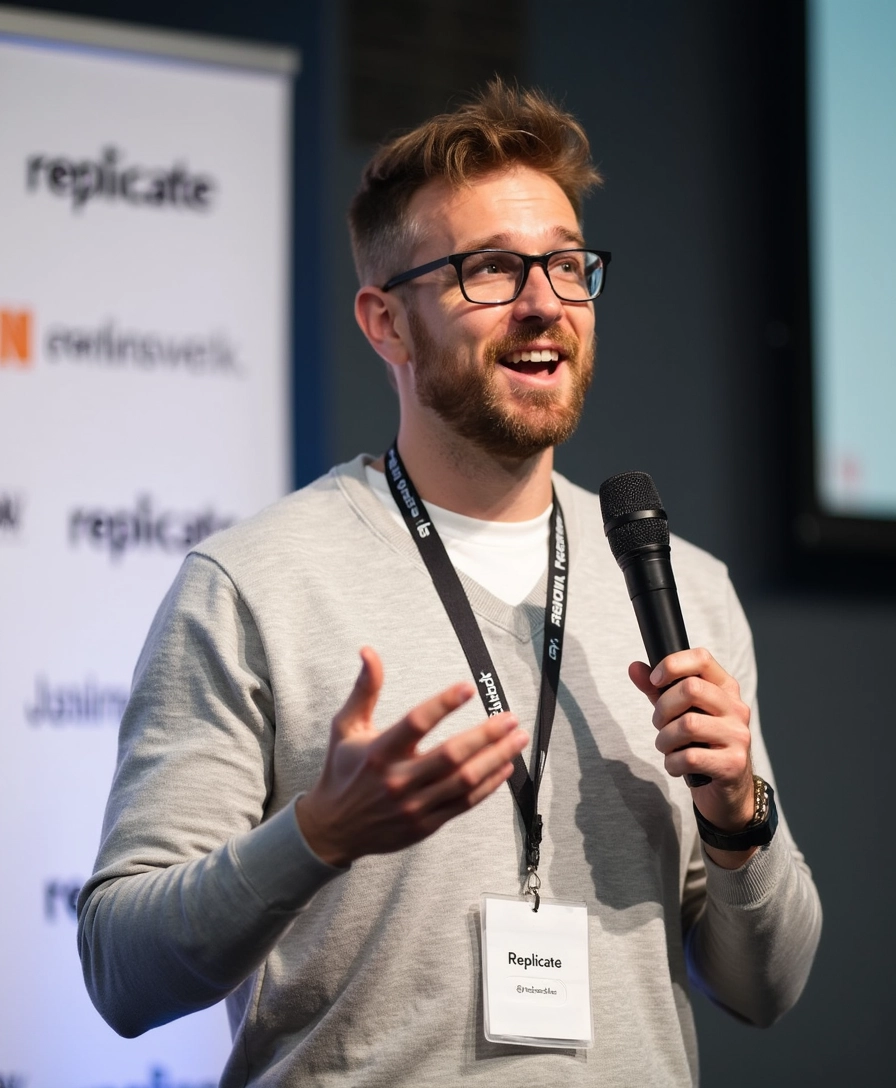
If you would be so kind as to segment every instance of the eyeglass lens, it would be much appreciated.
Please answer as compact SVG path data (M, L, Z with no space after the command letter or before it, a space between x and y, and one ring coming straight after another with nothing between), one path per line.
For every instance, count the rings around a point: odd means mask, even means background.
M460 270L462 285L468 298L475 302L499 303L511 300L519 289L527 264L519 254L506 251L492 251L468 255L463 261ZM569 250L554 253L546 260L546 270L550 283L558 297L566 301L585 301L595 297L599 292L603 274L603 263L596 252L581 250Z

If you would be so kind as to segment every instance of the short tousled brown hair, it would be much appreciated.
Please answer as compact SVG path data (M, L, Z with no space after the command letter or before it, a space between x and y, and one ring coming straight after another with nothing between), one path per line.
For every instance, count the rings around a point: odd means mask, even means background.
M420 238L420 225L409 222L406 211L414 194L429 180L440 179L457 188L486 174L520 165L543 172L559 184L580 219L585 192L603 180L591 160L588 138L578 121L539 91L518 89L496 79L472 100L452 112L440 114L420 126L380 147L365 169L360 187L352 202L348 218L357 272L362 283L383 283L402 269Z

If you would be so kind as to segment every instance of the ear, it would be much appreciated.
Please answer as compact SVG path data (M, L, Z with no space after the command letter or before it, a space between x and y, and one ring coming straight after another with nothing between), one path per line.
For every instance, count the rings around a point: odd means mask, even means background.
M410 359L411 341L404 306L398 296L387 293L371 285L366 285L358 291L355 301L355 317L362 331L376 352L388 363L395 365L405 365Z

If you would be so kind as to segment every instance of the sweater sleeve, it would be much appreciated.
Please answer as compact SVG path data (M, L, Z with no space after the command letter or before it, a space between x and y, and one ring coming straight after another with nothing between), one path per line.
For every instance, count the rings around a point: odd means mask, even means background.
M227 575L209 559L190 555L155 618L136 670L131 697L121 724L118 758L94 874L80 892L78 942L88 992L103 1017L121 1035L132 1036L223 999L258 968L274 945L322 886L342 872L320 861L304 843L291 804L274 813L266 808L273 772L273 702L261 639L252 617Z
M821 932L821 906L810 872L792 837L779 802L779 827L771 843L759 849L740 869L727 870L713 863L697 838L685 897L693 921L686 935L689 973L693 984L713 1001L735 1015L758 1026L770 1026L794 1005L806 984ZM756 665L748 623L729 583L730 662L722 662L741 684L742 697L751 707L752 754L755 773L775 785L760 726L756 700ZM702 905L695 910L693 904L702 898Z

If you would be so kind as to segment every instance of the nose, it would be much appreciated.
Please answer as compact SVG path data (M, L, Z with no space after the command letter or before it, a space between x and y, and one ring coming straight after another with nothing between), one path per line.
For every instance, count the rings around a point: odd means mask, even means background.
M548 325L558 320L562 312L562 303L551 286L544 268L537 264L532 264L529 270L528 276L517 298L513 304L513 314L516 320L528 323L540 322Z

